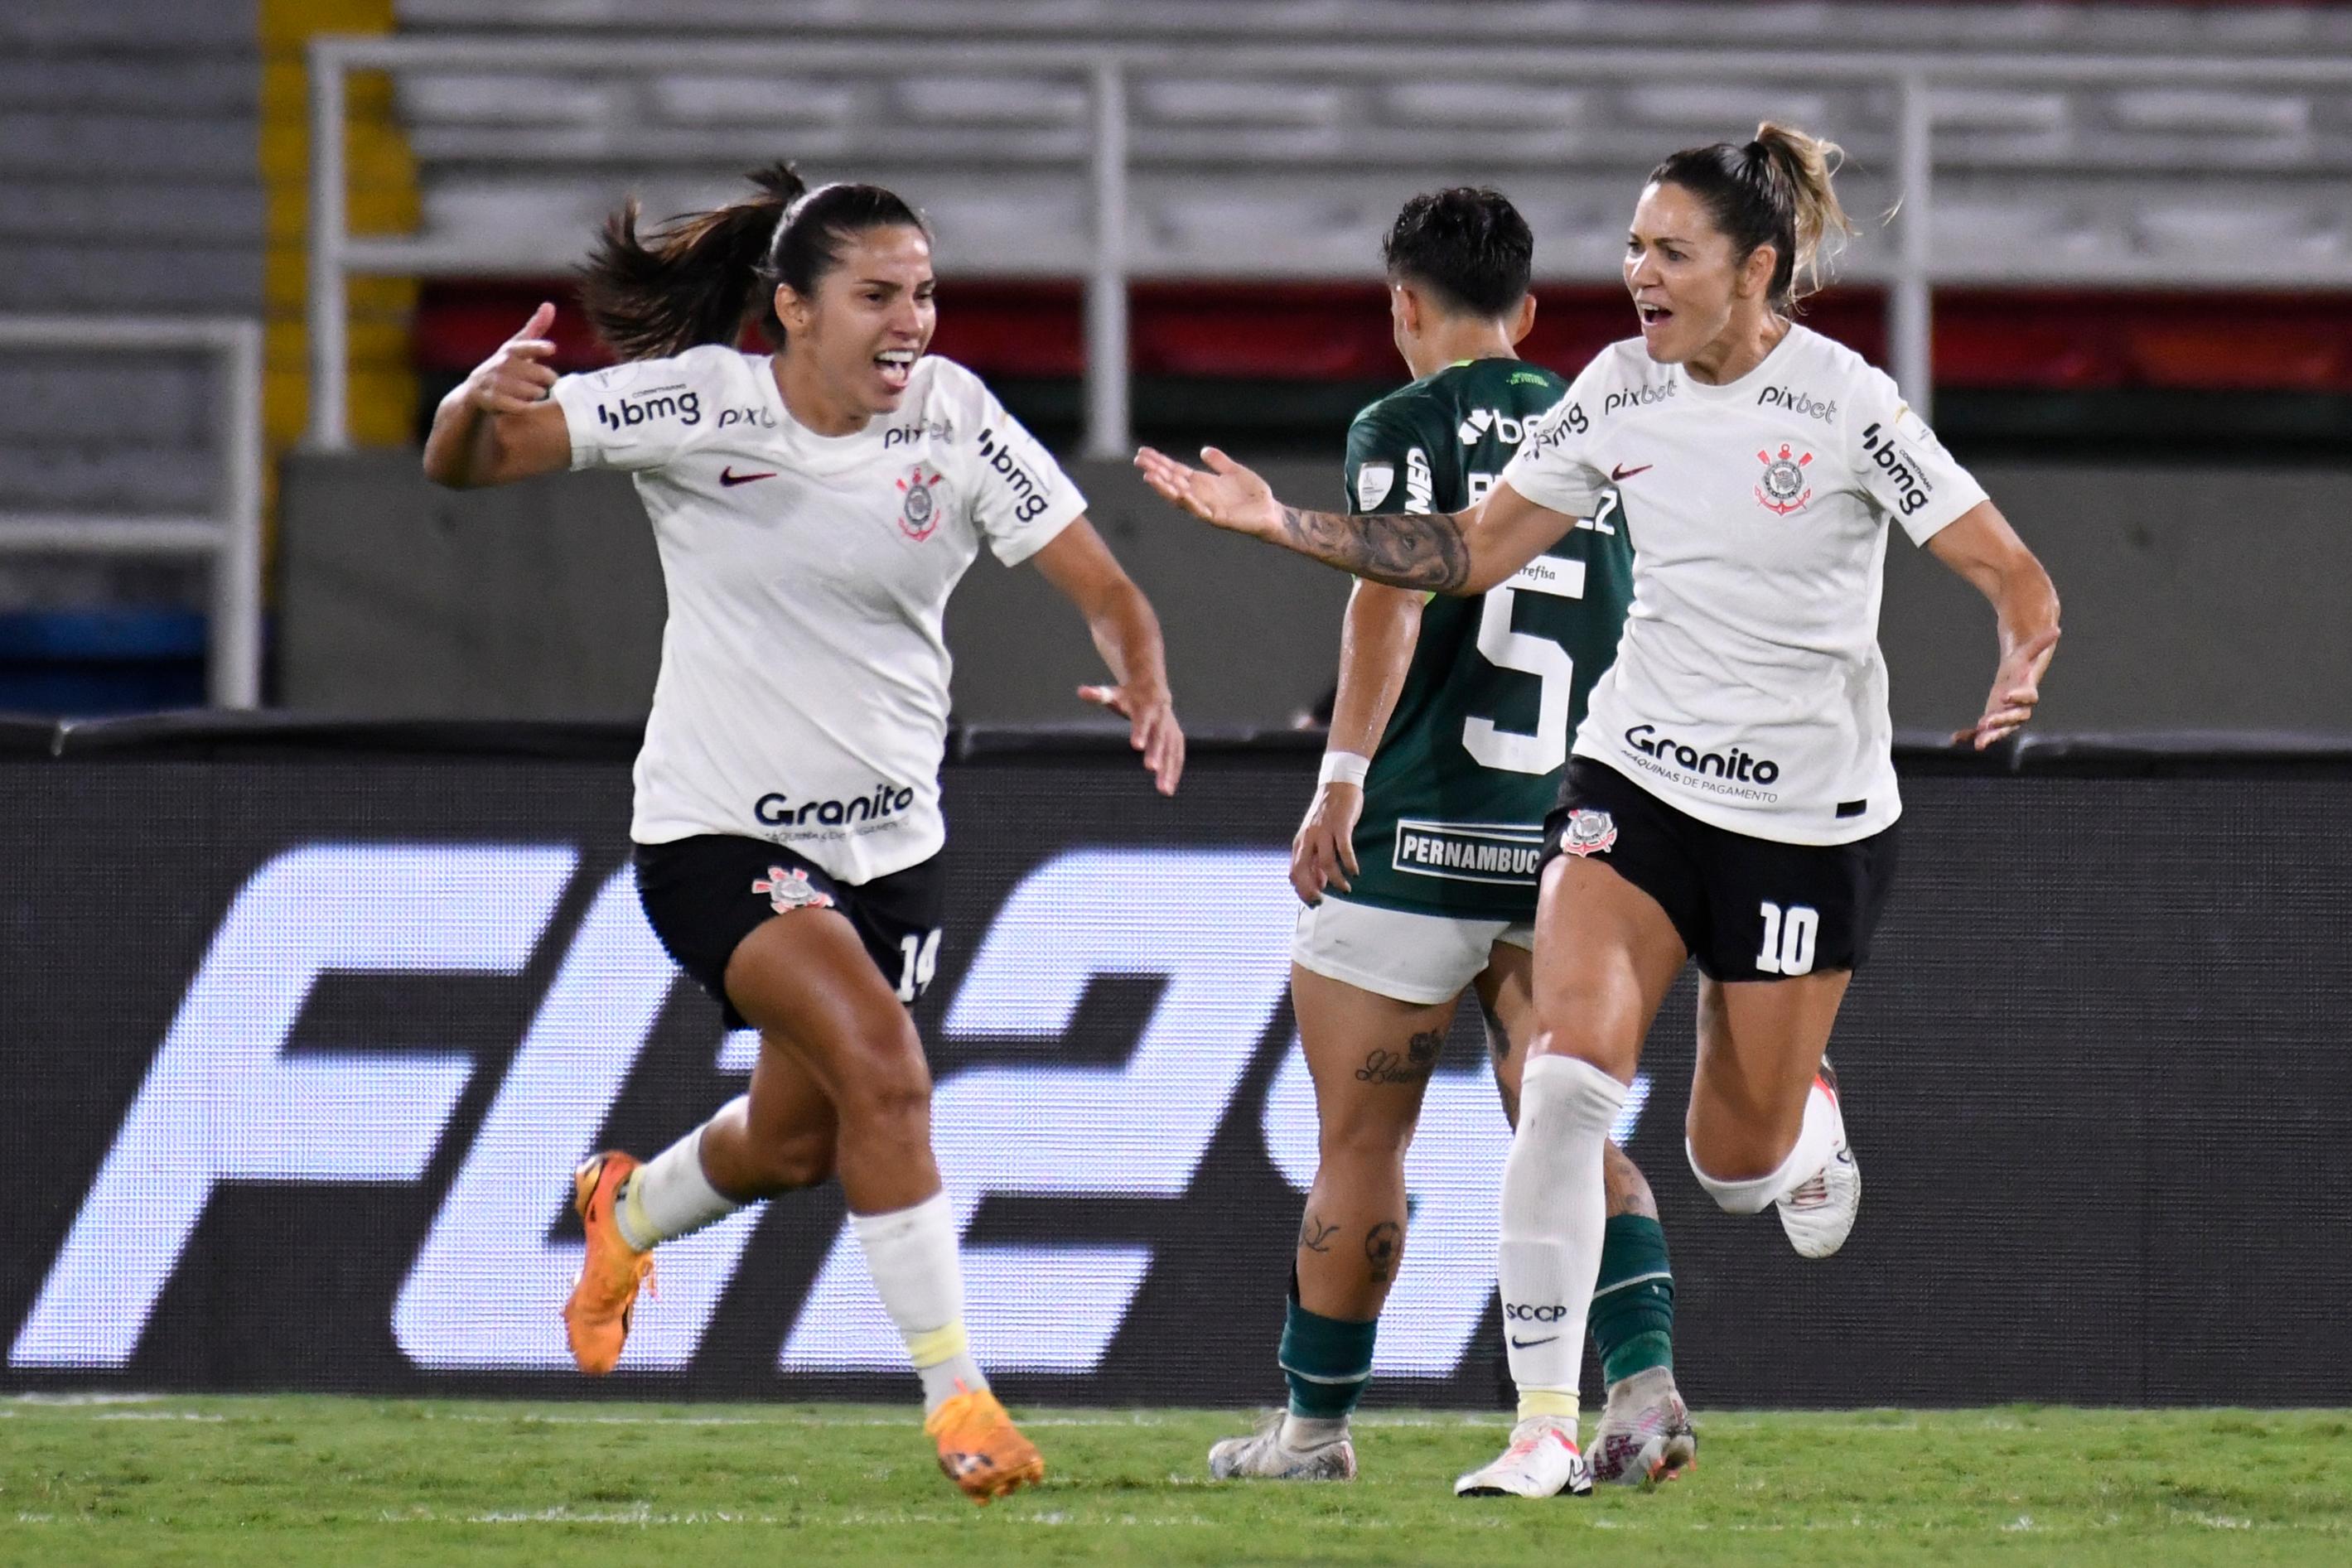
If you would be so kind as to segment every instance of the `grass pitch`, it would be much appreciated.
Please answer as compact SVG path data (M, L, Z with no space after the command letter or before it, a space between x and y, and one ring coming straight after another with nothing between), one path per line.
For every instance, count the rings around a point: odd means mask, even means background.
M681 1563L701 1568L827 1563L1475 1563L1481 1568L1591 1562L1715 1564L1933 1563L2341 1563L2352 1556L2352 1416L2333 1412L2125 1412L2025 1407L1958 1412L1700 1415L1701 1466L1694 1476L1649 1491L1604 1490L1588 1500L1454 1500L1451 1478L1495 1454L1507 1428L1501 1416L1373 1414L1359 1427L1364 1478L1353 1485L1210 1484L1203 1475L1206 1445L1241 1427L1230 1413L1023 1411L1053 1472L1045 1486L977 1511L943 1481L909 1409L856 1406L551 1405L281 1397L0 1402L0 1564L197 1565Z

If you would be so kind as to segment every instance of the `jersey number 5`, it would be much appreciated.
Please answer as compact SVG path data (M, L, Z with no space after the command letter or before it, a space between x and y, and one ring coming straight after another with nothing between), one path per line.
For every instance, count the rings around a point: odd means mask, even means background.
M1554 640L1515 631L1514 608L1517 593L1531 592L1580 600L1584 596L1587 566L1581 561L1544 555L1485 595L1476 644L1480 653L1495 666L1537 675L1541 683L1537 732L1531 735L1501 728L1490 718L1474 716L1465 722L1463 747L1485 768L1530 774L1549 774L1564 765L1570 747L1574 659Z

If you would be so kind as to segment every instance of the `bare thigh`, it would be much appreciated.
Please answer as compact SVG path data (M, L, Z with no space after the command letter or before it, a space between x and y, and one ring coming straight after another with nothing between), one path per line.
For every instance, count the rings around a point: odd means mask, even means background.
M1525 1056L1561 1054L1585 1061L1625 1083L1632 1082L1650 1025L1688 956L1678 934L1663 908L1647 894L1591 859L1563 854L1546 867L1538 907L1533 974L1534 1023Z
M1496 1086L1507 1118L1516 1129L1520 1080L1526 1054L1515 1042L1528 1039L1534 1031L1533 954L1511 944L1497 942L1492 949L1489 965L1475 980ZM1657 1214L1654 1194L1635 1163L1612 1140L1605 1145L1603 1169L1608 1215L1637 1214L1654 1218Z
M1774 981L1701 982L1698 1007L1698 1054L1685 1127L1692 1153L1702 1171L1726 1181L1767 1176L1778 1168L1798 1140L1808 1094L1851 977L1850 971L1831 971Z
M857 1213L887 1212L922 1202L940 1188L929 1138L930 1078L919 1038L908 1015L845 917L831 909L803 908L766 920L738 946L725 974L729 999L762 1032L764 1061L770 1039L782 1040L799 1072L782 1081L796 1092L804 1079L821 1091L836 1118L835 1166L850 1206Z

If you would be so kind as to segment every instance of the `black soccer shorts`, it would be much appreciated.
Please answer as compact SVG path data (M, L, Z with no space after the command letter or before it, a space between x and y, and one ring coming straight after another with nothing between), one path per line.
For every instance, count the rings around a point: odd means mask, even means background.
M1665 911L1703 974L1718 981L1769 980L1823 971L1860 969L1885 904L1896 861L1895 826L1847 844L1822 846L1781 843L1721 829L1681 812L1599 761L1577 756L1567 764L1559 807L1546 819L1545 859L1575 853L1597 860L1653 897Z
M724 975L737 946L770 917L804 907L835 908L849 919L876 966L904 1004L913 1006L931 979L937 965L944 894L943 857L937 854L912 867L854 885L842 883L804 857L763 841L728 835L702 835L658 844L638 844L635 851L635 879L642 904L651 926L675 961L720 1003L729 1030L749 1027L725 994Z

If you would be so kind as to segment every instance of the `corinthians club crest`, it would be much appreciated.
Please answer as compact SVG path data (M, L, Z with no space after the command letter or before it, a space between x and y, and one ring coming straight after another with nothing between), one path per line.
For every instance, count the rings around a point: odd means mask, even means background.
M1610 812L1591 809L1576 809L1570 813L1559 837L1559 847L1562 852L1582 857L1608 852L1617 841L1618 833Z
M1759 451L1757 455L1765 470L1754 488L1755 499L1767 509L1783 517L1806 506L1812 495L1804 469L1815 459L1811 452L1795 453L1790 444L1781 444L1776 452Z
M911 470L908 476L898 480L896 485L904 497L898 525L907 537L919 542L927 539L938 528L943 509L934 487L941 483L941 474L919 462Z

